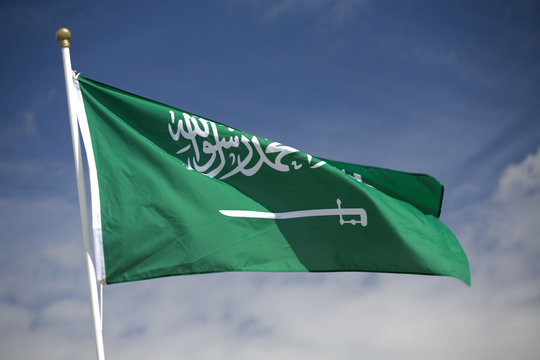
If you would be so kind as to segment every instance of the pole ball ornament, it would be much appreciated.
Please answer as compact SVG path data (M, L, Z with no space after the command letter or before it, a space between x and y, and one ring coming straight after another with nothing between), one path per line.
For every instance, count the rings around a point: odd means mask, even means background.
M56 33L56 39L58 40L60 44L60 48L69 47L70 47L70 45L69 41L71 37L71 33L68 29L63 27L63 28L58 29Z

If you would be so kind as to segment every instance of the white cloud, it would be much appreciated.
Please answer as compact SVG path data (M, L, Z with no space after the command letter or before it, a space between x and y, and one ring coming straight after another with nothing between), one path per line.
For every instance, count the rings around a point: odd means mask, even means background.
M471 289L454 279L437 277L351 273L319 274L243 274L235 273L179 277L108 286L105 290L105 347L108 357L119 359L167 358L214 359L327 359L331 358L410 359L450 359L463 358L486 359L535 359L540 351L540 345L536 339L540 331L539 241L540 185L537 178L538 153L506 168L501 176L499 186L492 197L454 216L455 230L468 253L473 273ZM13 200L0 202L3 233L23 233L37 250L26 253L9 253L22 257L9 260L9 264L21 265L6 272L6 254L2 256L0 303L0 357L27 359L36 358L53 359L94 358L94 350L77 206L58 199L16 204Z
M90 313L88 301L88 286L85 282L82 243L80 232L78 205L61 198L30 199L29 200L17 199L0 199L0 231L2 235L0 242L2 249L0 253L0 358L13 359L94 359Z
M35 121L35 113L31 111L27 110L23 111L22 118L22 129L25 134L29 136L33 136L37 134L37 125Z
M534 196L540 189L540 147L535 154L529 154L524 161L518 164L508 166L505 170L499 181L497 190L493 197L502 202L508 202L516 198L521 200L525 197Z
M144 359L147 354L157 351L165 358L185 356L195 359L216 359L224 357L238 359L263 359L284 358L307 359L350 358L360 355L366 358L399 359L435 358L440 359L470 358L481 359L504 359L513 354L521 359L532 359L538 347L533 340L538 326L535 309L526 307L514 308L485 300L484 296L450 279L400 276L381 276L379 285L374 288L359 284L367 275L357 274L312 274L296 276L296 282L287 282L288 275L262 275L264 285L256 284L259 274L222 274L191 278L179 278L154 281L144 286L147 292L156 291L160 294L149 294L139 301L133 301L131 288L139 288L136 284L125 285L122 290L108 292L114 303L109 305L105 327L106 336L110 336L109 353L116 358ZM122 307L122 314L114 315Z
M5 146L12 143L21 141L21 139L34 137L39 135L39 128L38 123L36 120L36 115L41 113L44 107L52 103L56 96L56 89L52 88L45 94L41 94L30 102L28 106L14 117L12 121L0 122L0 144Z
M106 335L111 337L110 353L116 357L137 359L159 350L163 357L186 356L197 359L215 359L225 357L239 359L268 359L275 358L318 359L359 357L386 359L464 358L487 359L534 359L540 350L536 337L540 332L540 289L537 279L540 273L537 263L540 246L536 216L540 211L540 198L510 197L503 205L490 198L478 204L461 217L457 231L468 252L473 272L473 285L469 289L454 279L397 275L339 274L226 274L166 279L106 288L110 303L107 314ZM521 163L508 167L500 178L503 185L518 172L531 173L531 156ZM527 193L538 191L539 183L527 187ZM492 197L497 198L507 189L502 185ZM132 349L129 355L123 352L128 346ZM131 348L134 343L139 351Z
M58 315L69 315L69 321L62 323L62 317L57 321L47 326L35 326L35 310L16 305L0 302L0 350L0 354L3 359L19 359L23 360L40 359L95 359L93 344L88 340L91 335L90 323L83 318L89 311L81 311L80 315L71 313L68 308L61 309ZM81 329L80 333L73 333L77 329Z
M81 278L84 269L81 231L78 205L60 198L27 200L17 199L0 199L0 227L2 252L0 250L0 303L5 299L30 308L43 306L49 302L66 297L86 296L88 287Z

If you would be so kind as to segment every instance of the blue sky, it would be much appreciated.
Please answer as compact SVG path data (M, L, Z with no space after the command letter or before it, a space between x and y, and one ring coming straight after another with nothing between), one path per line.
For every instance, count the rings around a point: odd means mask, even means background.
M348 0L236 0L232 1L76 2L4 1L0 7L1 66L0 173L0 358L87 359L95 358L61 56L54 33L62 25L72 30L72 64L85 76L184 109L322 157L413 172L429 173L446 185L441 219L454 231L469 256L472 274L471 289L452 278L379 274L220 274L171 278L105 287L105 354L114 359L179 358L202 359L328 359L333 358L400 359L535 359L540 350L540 224L540 5L534 1L449 1L443 2Z

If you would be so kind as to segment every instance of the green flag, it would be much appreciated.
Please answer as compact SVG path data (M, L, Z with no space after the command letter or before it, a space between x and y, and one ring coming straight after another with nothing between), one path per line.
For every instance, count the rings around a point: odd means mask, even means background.
M315 157L288 146L249 134L189 112L137 96L80 76L75 81L80 100L78 116L88 158L92 197L93 230L98 276L108 284L177 275L232 271L298 272L353 271L387 272L454 276L470 285L469 263L455 235L439 220L443 191L442 185L432 177L333 161Z

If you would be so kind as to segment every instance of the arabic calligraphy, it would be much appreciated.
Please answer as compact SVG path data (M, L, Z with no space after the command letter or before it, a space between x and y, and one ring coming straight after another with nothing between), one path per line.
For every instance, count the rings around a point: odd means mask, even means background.
M341 208L341 200L336 198L337 208L305 210L286 212L280 212L276 213L272 212L252 211L246 210L218 210L223 215L231 217L247 218L270 219L276 219L274 220L301 218L309 217L330 216L339 216L339 221L340 225L349 224L353 225L360 224L364 227L368 226L367 212L362 208ZM358 219L353 218L345 221L344 216L358 216Z
M168 128L171 138L182 147L175 153L184 160L188 169L194 170L210 177L222 180L237 174L241 174L245 176L253 176L265 165L279 172L297 171L304 166L314 169L326 165L326 161L317 161L313 164L313 157L294 148L253 136L205 119L182 112L182 118L176 119L175 112L171 110Z

